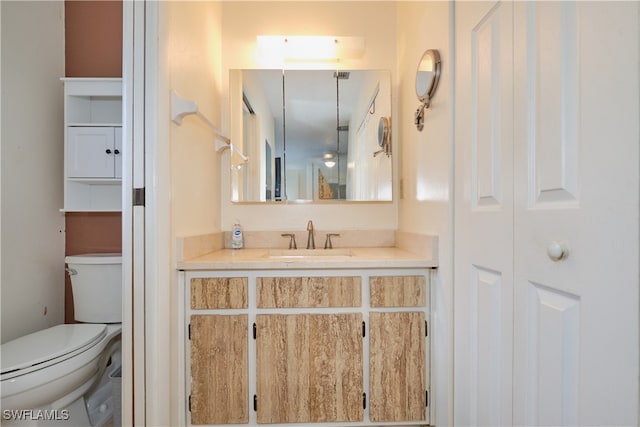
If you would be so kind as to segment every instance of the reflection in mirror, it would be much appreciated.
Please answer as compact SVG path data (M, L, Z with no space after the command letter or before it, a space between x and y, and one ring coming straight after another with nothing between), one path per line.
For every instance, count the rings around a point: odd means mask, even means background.
M390 119L387 117L380 117L378 125L378 144L380 149L373 153L374 158L379 154L383 153L388 156L390 156L392 152L391 149L391 136Z
M232 202L282 201L321 201L332 200L365 201L392 201L392 160L391 156L373 156L378 149L378 127L381 117L391 117L390 75L389 71L277 70L230 70L231 140L242 142L243 154L261 161L251 162L240 170L231 169Z

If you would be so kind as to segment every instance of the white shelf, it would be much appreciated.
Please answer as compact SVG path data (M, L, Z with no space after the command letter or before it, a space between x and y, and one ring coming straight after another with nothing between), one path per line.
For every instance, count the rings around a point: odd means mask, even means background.
M70 182L74 182L87 185L121 185L122 179L98 178L68 178L67 180Z
M119 177L119 167L117 163L112 163L113 177L109 177L102 171L92 169L108 160L104 160L105 147L92 148L94 143L101 143L110 150L109 155L116 149L121 151L120 140L113 135L121 135L122 119L122 78L61 78L64 83L65 137L64 206L61 212L117 212L122 210L122 181ZM104 135L101 139L95 137L93 130L88 133L76 128L113 128L117 130L103 129ZM91 177L90 175L107 177L101 178ZM94 139L84 135L93 134ZM108 140L111 134L112 144ZM114 157L114 161L121 160Z
M70 127L122 127L122 124L118 122L100 122L92 123L80 122L77 122L73 123L68 123L67 126Z
M84 208L82 209L75 210L71 209L60 209L59 211L62 213L87 213L108 212L121 212L121 209L88 209Z

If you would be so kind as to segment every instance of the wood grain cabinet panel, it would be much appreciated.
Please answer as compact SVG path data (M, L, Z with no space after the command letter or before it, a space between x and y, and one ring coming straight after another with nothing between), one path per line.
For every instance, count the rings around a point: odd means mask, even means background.
M228 278L224 277L216 278L211 277L209 278L192 278L190 291L191 297L191 309L246 309L248 305L248 279L245 277L234 277Z
M191 424L219 424L248 423L248 317L245 313L238 315L191 315Z
M188 286L185 304L186 318L191 322L187 340L191 379L186 422L193 425L333 423L338 426L353 423L377 425L406 424L429 424L430 417L425 392L429 389L428 354L430 346L425 334L430 302L428 275L418 269L375 272L345 271L346 276L311 276L317 272L277 272L237 273L240 277L199 277L202 273L187 274L184 284ZM369 294L362 295L362 284L369 285ZM367 409L363 407L364 393Z
M363 420L362 394L363 390L363 352L361 326L362 313L330 314L257 315L257 423L345 422Z
M371 307L421 307L425 305L427 296L426 287L426 280L425 276L372 276L370 279L370 301Z
M425 351L425 312L371 312L370 317L370 417L373 422L418 421L426 419L426 385L425 370L426 366Z
M260 277L256 278L257 296L257 308L297 308L324 307L361 307L361 277L332 277Z

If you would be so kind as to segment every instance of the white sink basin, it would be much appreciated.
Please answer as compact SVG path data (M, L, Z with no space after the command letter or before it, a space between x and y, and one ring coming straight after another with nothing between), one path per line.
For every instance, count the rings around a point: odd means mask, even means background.
M298 259L305 258L328 257L351 257L352 255L350 249L271 249L266 255L267 258L278 259Z

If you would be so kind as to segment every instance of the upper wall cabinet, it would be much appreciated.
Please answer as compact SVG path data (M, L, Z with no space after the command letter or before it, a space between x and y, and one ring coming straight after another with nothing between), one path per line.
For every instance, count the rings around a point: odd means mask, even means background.
M122 82L120 78L65 78L65 123L64 211L121 211L122 143Z

